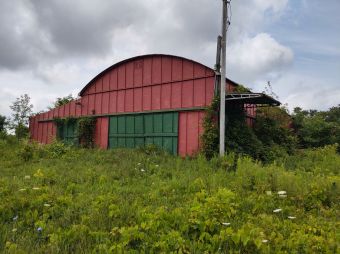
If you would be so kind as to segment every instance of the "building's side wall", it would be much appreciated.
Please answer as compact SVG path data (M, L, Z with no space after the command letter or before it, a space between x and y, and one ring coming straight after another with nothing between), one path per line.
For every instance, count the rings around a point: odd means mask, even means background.
M80 99L31 118L30 131L32 139L45 144L50 143L56 136L56 126L51 119L55 118L89 116L97 116L95 139L97 145L105 150L108 146L108 128L109 123L107 115L152 111L175 110L187 110L191 112L181 112L179 118L180 123L178 148L181 155L192 154L198 151L199 145L199 137L202 129L199 123L203 115L202 109L210 104L214 93L214 71L198 63L177 57L165 56L147 56L145 57L125 62L105 72L86 87ZM229 84L228 90L232 89L233 85Z

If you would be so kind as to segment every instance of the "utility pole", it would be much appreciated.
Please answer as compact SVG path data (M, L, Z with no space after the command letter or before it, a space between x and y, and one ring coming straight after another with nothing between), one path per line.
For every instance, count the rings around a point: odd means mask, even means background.
M225 154L225 105L226 83L226 45L227 33L228 11L228 0L222 0L223 4L222 26L222 30L221 49L222 52L221 57L221 77L220 86L221 84L220 91L220 121L219 125L220 129L219 152L220 156L224 156Z

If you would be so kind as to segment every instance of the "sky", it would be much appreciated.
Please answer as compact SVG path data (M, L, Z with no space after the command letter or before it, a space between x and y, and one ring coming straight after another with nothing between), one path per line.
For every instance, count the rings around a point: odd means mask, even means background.
M11 103L22 94L27 93L31 98L35 112L46 110L56 98L70 94L77 96L80 90L98 73L117 62L138 55L157 53L178 55L198 61L210 67L214 67L216 51L216 38L221 32L221 0L32 0L0 0L0 114L9 116ZM227 77L250 88L255 92L263 92L268 81L282 103L287 105L290 110L297 106L307 109L325 110L340 103L340 0L231 0L231 24L228 30L227 53Z

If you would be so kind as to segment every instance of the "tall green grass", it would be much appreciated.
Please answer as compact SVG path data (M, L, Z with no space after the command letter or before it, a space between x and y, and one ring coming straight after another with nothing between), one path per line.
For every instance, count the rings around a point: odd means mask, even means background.
M157 151L129 150L112 150L106 151L69 148L60 143L44 146L33 144L20 144L9 140L0 142L0 252L9 253L212 253L337 253L339 249L339 177L340 157L336 152L336 147L331 146L316 150L303 151L296 155L270 165L264 166L247 158L236 158L231 154L222 159L217 158L207 161L202 157L186 158L173 157Z

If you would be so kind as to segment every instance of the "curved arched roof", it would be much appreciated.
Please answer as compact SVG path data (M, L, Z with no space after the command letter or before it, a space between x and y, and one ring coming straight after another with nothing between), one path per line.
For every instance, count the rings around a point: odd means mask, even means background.
M213 71L215 71L213 69L203 64L193 60L183 57L173 55L165 54L147 54L145 55L141 55L123 60L119 62L114 64L101 72L97 75L91 80L87 83L85 87L80 91L79 96L82 96L89 87L99 78L103 76L108 72L113 69L116 68L121 65L133 61L146 58L155 57L166 57L175 58L191 62L202 66ZM237 86L238 84L228 79L230 82Z

